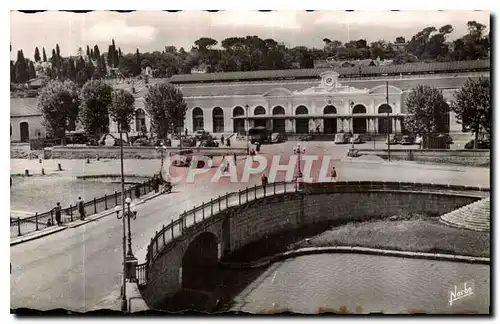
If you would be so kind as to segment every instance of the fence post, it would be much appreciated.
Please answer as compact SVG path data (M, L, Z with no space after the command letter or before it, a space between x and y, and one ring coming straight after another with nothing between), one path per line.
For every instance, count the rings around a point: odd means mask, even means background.
M229 196L228 192L226 192L226 210L228 207L228 200Z
M97 214L96 202L96 198L94 197L93 201L94 205L94 214Z
M181 221L183 230L187 227L187 223L186 210L184 210L183 214L181 216Z
M118 199L117 192L116 190L114 196L115 194L115 206L119 205L118 204Z
M36 231L40 230L39 229L38 218L38 213L37 211L35 215L36 227Z
M257 195L256 184L254 186L254 191L255 201L257 199Z
M264 197L266 197L266 190L267 184L265 184L263 185L264 193Z
M288 182L284 181L284 191L286 194L286 183Z
M194 206L193 209L193 214L194 224L196 224L196 216L195 212L196 206ZM203 209L203 204L202 207Z
M248 201L248 188L247 186L245 190L246 192L246 204Z
M158 237L158 232L156 231L155 235L155 239L154 240L156 243L156 252L157 254L159 249L158 248L158 242L157 235Z
M143 194L144 196L147 192L146 189L146 181L144 181L143 184Z
M241 190L239 190L238 193L238 197L239 205L241 205Z
M162 225L162 230L163 242L164 246L166 244L165 237L165 227L166 226Z
M72 206L71 204L69 208L70 214L70 221L73 222L73 215Z
M21 236L20 222L20 218L19 216L17 220L18 228L18 236Z
M171 238L173 241L174 237L174 227L173 222L174 222L172 218L171 220Z
M108 208L107 203L107 195L106 193L104 197L105 203L105 210L109 209Z
M54 219L53 210L51 210L51 220L52 226L54 223Z
M219 213L221 210L221 197L219 194L218 200L219 208Z
M210 201L211 215L209 216L213 216L213 200L211 197Z
M276 182L273 182L273 193L276 194Z

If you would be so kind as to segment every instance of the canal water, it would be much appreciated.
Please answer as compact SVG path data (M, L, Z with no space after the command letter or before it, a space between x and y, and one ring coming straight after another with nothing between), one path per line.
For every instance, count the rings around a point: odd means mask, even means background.
M317 313L320 308L331 310L345 309L350 312L364 314L379 312L387 314L421 312L436 314L473 313L489 314L490 296L490 266L486 265L428 260L355 254L320 254L298 257L273 264L260 274L253 276L248 285L238 293L234 295L231 310L256 313L287 309L292 312L301 313ZM473 294L450 304L450 291L456 285L458 290L466 282L474 281ZM255 270L232 271L234 281L242 280Z

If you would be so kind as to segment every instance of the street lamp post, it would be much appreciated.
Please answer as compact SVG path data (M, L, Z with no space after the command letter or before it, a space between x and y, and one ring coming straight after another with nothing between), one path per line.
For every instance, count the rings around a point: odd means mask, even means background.
M302 178L301 163L301 155L305 153L305 149L303 146L302 148L299 142L297 145L293 150L294 154L298 155L298 178Z
M245 105L245 111L246 115L245 120L245 126L246 138L246 142L247 156L250 155L249 152L249 129L248 120L248 116L249 104Z
M387 134L388 152L388 161L391 161L390 141L390 129L389 129L391 125L389 109L387 111ZM388 108L389 106L389 99L388 86L388 82L386 82L386 102Z
M127 219L128 232L125 236L125 230L123 239L124 243L128 237L128 248L125 255L124 270L124 284L126 284L126 279L132 281L136 279L135 268L137 264L137 260L133 254L132 250L131 229L130 219L136 219L137 212L134 209L133 204L131 208L132 201L130 197L125 198L125 202L127 209L121 208L122 212L120 217L120 206L115 207L115 211L118 219L122 219L125 224L125 219ZM127 311L126 300L125 301L125 309L123 309L123 296L125 296L125 288L124 293L122 297L122 311Z
M350 133L351 139L352 149L354 149L354 136L353 128L354 130L353 108L354 102L352 101L350 101L351 118L350 129ZM351 125L352 123L352 127Z
M126 225L124 217L122 220L123 234L123 243L122 241L123 249L123 274L121 306L121 311L126 312L127 310L126 287L126 265L127 267L126 261L127 257L126 256ZM120 155L121 177L121 189L122 207L122 211L126 210L125 209L125 199L124 176L123 153L123 144L121 128L120 122L118 122L118 127L120 139Z

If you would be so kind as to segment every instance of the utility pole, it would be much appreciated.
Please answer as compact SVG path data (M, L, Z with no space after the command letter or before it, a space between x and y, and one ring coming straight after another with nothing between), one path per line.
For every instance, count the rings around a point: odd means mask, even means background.
M390 127L391 123L389 110L387 110L387 134L388 152L388 160L391 161L390 140ZM388 81L386 81L386 103L389 108L389 98L388 85Z
M247 156L249 156L250 155L249 150L249 133L248 116L248 111L249 107L248 103L245 107L246 111L245 126L246 136L246 140Z

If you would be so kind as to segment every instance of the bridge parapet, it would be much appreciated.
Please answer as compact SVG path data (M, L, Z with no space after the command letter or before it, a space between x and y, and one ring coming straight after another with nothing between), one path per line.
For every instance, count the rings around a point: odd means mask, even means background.
M400 192L460 196L465 196L473 198L483 198L489 196L489 188L425 183L391 182L367 181L353 181L349 182L317 183L280 182L246 188L237 192L227 193L181 214L178 219L172 221L155 234L148 247L147 259L145 263L138 265L138 273L139 285L145 285L148 281L148 275L150 267L162 253L168 251L170 247L174 246L176 241L182 241L185 236L189 236L200 226L206 227L217 220L217 216L234 207L240 207L254 204L248 204L268 197L297 192L301 195L311 195L357 193L396 192Z

